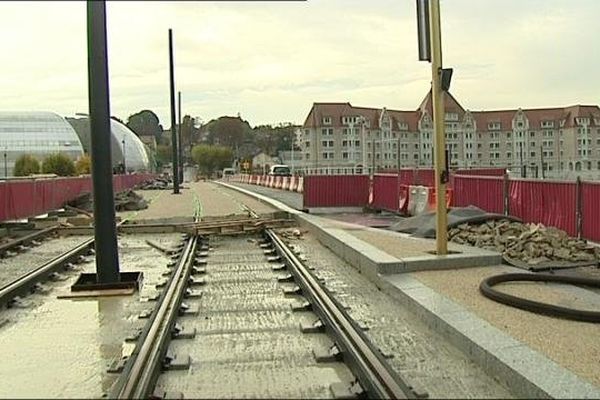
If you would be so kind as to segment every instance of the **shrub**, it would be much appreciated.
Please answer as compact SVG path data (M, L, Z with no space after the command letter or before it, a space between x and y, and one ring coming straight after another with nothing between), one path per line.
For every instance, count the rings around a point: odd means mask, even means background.
M91 160L90 156L86 154L78 159L75 164L75 166L77 174L82 175L91 173Z
M18 176L27 176L32 174L36 174L40 172L40 164L38 160L34 156L27 154L23 154L17 158L14 168L13 175Z
M71 176L76 174L75 165L72 159L66 155L62 153L58 153L47 156L42 163L42 173L55 174L59 176Z

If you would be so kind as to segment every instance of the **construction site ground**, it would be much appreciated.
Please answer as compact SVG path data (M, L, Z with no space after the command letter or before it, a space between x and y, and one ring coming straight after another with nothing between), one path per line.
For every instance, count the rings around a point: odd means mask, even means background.
M600 389L600 341L600 324L573 321L541 315L500 304L485 297L478 290L482 280L489 276L509 272L526 272L503 264L499 262L494 265L468 267L458 264L451 268L435 269L435 259L428 252L435 249L435 240L418 239L394 232L375 229L362 225L296 213L303 219L310 220L321 229L328 229L351 235L359 241L361 249L373 248L394 259L429 256L433 270L426 270L393 275L380 275L378 279L394 282L394 275L413 278L425 287L433 290L444 304L440 308L448 306L473 314L477 321L485 321L514 339L516 343L532 349ZM502 291L534 300L575 308L591 310L600 310L600 296L597 292L574 286L530 282L526 283L505 283L497 287ZM274 189L261 188L257 191L265 203L270 198L293 207L288 194ZM338 255L346 251L343 245L338 249L329 246ZM236 185L242 189L254 191L252 185ZM471 333L476 336L480 334L476 325ZM454 243L450 243L450 250L459 248ZM357 216L354 220L358 222L362 219ZM343 241L345 236L340 236L339 241ZM351 217L344 221L353 221Z

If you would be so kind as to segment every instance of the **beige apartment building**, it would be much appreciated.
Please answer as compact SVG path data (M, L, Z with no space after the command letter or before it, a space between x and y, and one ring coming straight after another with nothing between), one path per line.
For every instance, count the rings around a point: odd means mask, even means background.
M488 111L466 111L450 93L444 95L445 111L446 143L452 166L464 168L491 167L506 167L517 171L522 165L543 169L547 176L563 171L600 171L600 110L599 106L579 105L557 108L523 109ZM306 169L327 168L390 169L400 167L432 167L434 146L431 91L415 111L404 111L353 106L349 103L314 103L304 123L301 141L304 165Z

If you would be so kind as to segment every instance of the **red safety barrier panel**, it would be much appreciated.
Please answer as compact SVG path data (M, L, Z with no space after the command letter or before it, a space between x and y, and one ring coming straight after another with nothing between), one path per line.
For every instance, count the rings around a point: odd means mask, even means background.
M67 202L82 194L92 192L92 186L91 177L43 179L28 179L0 182L0 221L33 217L61 207ZM130 188L153 177L151 174L113 175L113 187L116 192Z
M399 208L399 180L397 175L390 175L376 174L373 178L373 199L370 207L377 209L397 212Z
M582 203L582 236L587 239L599 242L600 240L600 183L583 182L581 187Z
M465 207L471 205L478 207L486 211L494 213L503 213L503 178L499 177L490 177L454 176L453 199L453 205L457 207Z
M326 175L322 176L308 176L304 177L304 191L303 198L305 207L362 207L367 206L368 202L369 182L369 177L365 175Z
M281 189L282 185L282 178L281 176L277 176L276 178L275 176L275 180L274 187L276 189Z
M573 182L548 182L517 180L511 180L509 183L509 214L515 216L526 222L541 223L547 226L553 226L564 230L571 235L576 235L576 219L575 215L576 205L576 184Z

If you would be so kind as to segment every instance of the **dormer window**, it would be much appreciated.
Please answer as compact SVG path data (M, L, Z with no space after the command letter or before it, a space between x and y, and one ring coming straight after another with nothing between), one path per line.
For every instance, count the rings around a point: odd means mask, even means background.
M448 121L458 121L458 114L456 113L445 113L445 120Z
M408 124L405 122L399 122L398 125L398 129L400 130L404 130L404 131L408 130Z
M342 117L342 124L345 125L355 124L357 123L358 117L354 116L346 116Z
M589 119L589 118L578 117L577 119L576 117L576 124L579 125L589 125L590 120Z
M332 123L332 118L328 116L324 117L323 118L323 125L331 125Z
M553 128L554 126L554 121L541 121L541 127L544 128Z
M488 125L488 130L500 130L501 128L501 123L499 122L489 122Z

